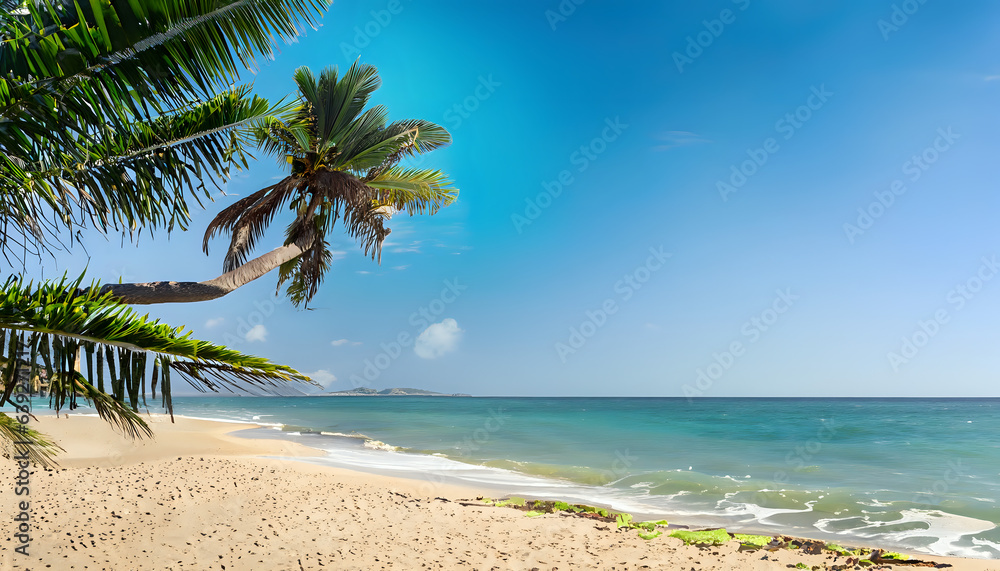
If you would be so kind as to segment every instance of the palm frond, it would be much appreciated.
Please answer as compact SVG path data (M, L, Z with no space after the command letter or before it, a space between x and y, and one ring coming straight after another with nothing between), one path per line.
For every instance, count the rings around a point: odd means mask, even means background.
M313 111L316 118L316 136L321 150L329 144L340 144L344 132L363 110L373 92L380 87L381 81L375 67L355 61L338 82L336 68L329 68L323 71L316 89L317 101L307 100L314 105Z
M24 9L6 13L0 25L0 155L0 193L3 221L0 230L3 253L22 240L46 244L56 240L61 231L92 223L101 230L184 227L190 218L186 197L208 196L201 179L224 180L232 169L246 165L246 137L258 127L252 122L225 123L185 135L181 132L212 105L217 118L223 115L222 101L213 93L236 80L241 69L254 66L257 55L270 56L277 41L295 39L303 25L314 26L327 0L241 0L129 2L93 2L85 0L41 0L23 3ZM234 91L244 108L258 107L262 102L243 89Z
M458 190L452 187L452 182L443 171L435 170L394 167L365 182L367 185L383 191L378 198L379 204L391 206L394 210L405 211L410 215L427 213L434 214L441 208L450 205L457 199Z
M242 265L275 216L299 189L299 182L291 178L287 178L279 183L256 192L221 211L209 224L204 235L203 248L207 255L209 242L216 233L230 233L231 242L223 264L224 271L231 271Z
M13 459L25 454L30 462L50 468L58 465L54 457L63 449L43 434L28 426L27 422L23 423L5 413L0 412L0 447L3 451L3 457ZM29 413L20 413L24 416Z
M4 157L9 161L0 178L0 194L4 199L7 219L36 235L42 232L37 220L53 216L80 224L88 221L98 228L132 229L140 219L155 227L185 226L188 219L188 193L200 203L197 191L208 197L203 180L205 168L214 174L209 179L216 183L227 176L232 165L246 165L241 142L257 124L288 109L287 105L270 106L265 99L249 95L247 87L227 92L175 114L165 115L149 122L136 122L123 129L109 129L76 140L71 151L55 154L42 148L26 149L20 157Z
M156 2L95 2L56 0L27 3L28 13L8 21L3 31L6 40L0 50L0 66L11 76L40 85L65 89L66 82L74 89L88 83L87 91L96 94L99 86L132 89L141 97L183 98L186 93L210 94L213 89L229 84L237 78L240 68L255 68L255 53L271 57L276 40L291 41L298 35L302 24L313 26L328 3L317 0L218 0L211 2L193 2L181 0L163 0Z
M101 416L132 437L150 435L149 428L137 413L145 395L150 372L161 382L162 405L172 416L171 373L176 373L198 390L243 390L252 386L271 386L286 382L311 382L307 376L289 367L207 342L190 338L190 333L153 320L116 301L110 293L101 293L97 284L82 288L82 276L74 281L64 278L58 282L26 283L19 277L9 277L0 296L0 376L3 382L0 406L10 399L19 370L32 378L43 374L49 383L50 405L57 410L77 407L80 399L91 402ZM104 391L104 380L110 378L111 391Z

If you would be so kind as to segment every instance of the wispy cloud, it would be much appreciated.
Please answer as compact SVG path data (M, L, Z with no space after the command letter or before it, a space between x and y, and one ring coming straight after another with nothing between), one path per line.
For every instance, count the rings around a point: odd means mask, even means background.
M251 328L245 335L245 339L250 342L258 341L263 342L267 341L268 332L265 326L261 324L258 324Z
M995 81L1000 80L1000 75L989 75L984 78L985 81Z
M404 270L408 268L409 267L408 263L407 265L401 265L395 266L391 269L398 270Z
M322 369L306 374L312 379L317 382L325 388L329 388L330 385L337 381L337 377L328 370Z
M211 329L216 327L225 322L225 318L221 317L216 317L218 318L214 318L208 319L205 323L205 327Z
M339 339L331 341L331 346L337 347L347 345L358 346L362 344L362 342L356 341L352 341L348 339L344 338L345 339Z
M421 253L421 244L422 240L416 240L405 246L392 244L391 253Z
M667 131L656 134L655 138L662 142L654 147L654 151L663 151L679 147L690 146L692 145L711 142L711 141L695 133L686 131Z
M455 319L445 318L441 322L432 324L417 337L414 348L416 355L425 359L434 359L454 350L455 350L464 332L458 325Z

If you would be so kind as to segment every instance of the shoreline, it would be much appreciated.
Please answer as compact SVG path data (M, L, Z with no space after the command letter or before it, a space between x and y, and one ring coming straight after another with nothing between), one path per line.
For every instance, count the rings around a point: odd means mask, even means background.
M51 436L68 451L59 457L60 470L34 472L32 495L36 533L28 559L12 551L12 521L5 517L0 566L72 561L101 568L210 568L243 569L265 564L280 569L317 568L336 562L335 568L369 568L378 563L405 570L417 560L460 568L521 568L630 568L645 565L695 565L705 569L783 569L801 562L811 567L844 564L845 558L780 551L771 553L739 552L733 542L705 551L665 535L646 542L633 531L614 531L592 521L553 513L529 519L515 509L461 505L457 502L495 493L481 488L391 476L312 463L307 458L326 455L326 451L279 439L238 437L233 432L268 425L177 417L176 425L163 415L149 416L155 439L132 442L120 436L97 417L86 415L40 415L36 427ZM955 569L1000 570L1000 561L943 557L911 552L913 558L951 564ZM2 501L14 502L12 465L6 463ZM273 542L294 536L290 543ZM247 566L243 555L255 561Z

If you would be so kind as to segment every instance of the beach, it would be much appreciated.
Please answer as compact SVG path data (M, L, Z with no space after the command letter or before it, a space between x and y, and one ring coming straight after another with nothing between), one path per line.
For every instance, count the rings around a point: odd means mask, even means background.
M646 541L633 530L616 530L614 526L559 513L530 518L518 510L487 506L475 500L486 490L383 476L297 461L323 452L280 439L245 439L231 434L249 425L151 416L156 439L132 442L119 436L97 417L75 415L67 417L40 416L36 428L52 436L66 450L56 471L35 469L30 477L31 537L27 556L14 552L16 525L12 517L3 517L0 565L4 569L443 569L786 569L800 563L809 568L828 568L846 561L831 554L809 555L791 550L739 552L737 541L711 548L691 547L665 535ZM912 554L919 559L951 564L954 569L997 570L1000 564L994 560L961 559ZM16 513L16 465L3 463L3 513Z

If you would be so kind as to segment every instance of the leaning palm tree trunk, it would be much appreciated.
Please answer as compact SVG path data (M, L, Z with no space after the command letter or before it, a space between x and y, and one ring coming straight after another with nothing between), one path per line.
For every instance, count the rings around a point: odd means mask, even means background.
M119 284L106 284L101 289L101 293L109 293L119 302L132 305L142 305L168 303L183 303L212 300L224 296L249 283L290 261L294 260L311 247L314 239L304 238L294 243L277 248L211 280L199 282L185 282L167 281Z

